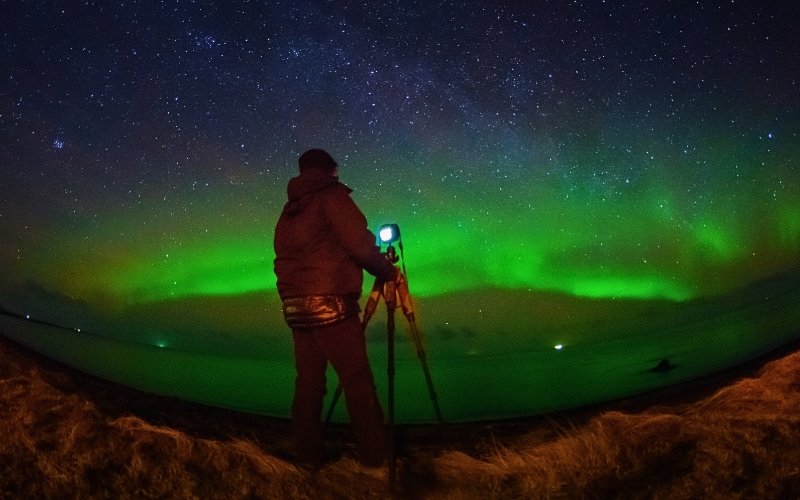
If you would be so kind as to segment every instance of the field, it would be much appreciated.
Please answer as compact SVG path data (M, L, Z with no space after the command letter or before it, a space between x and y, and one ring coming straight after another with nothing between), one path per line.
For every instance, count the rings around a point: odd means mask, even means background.
M437 426L403 426L398 429L398 477L395 486L396 497L423 498L794 498L800 491L800 353L796 345L721 374L628 399L535 418ZM329 431L329 462L316 474L292 463L288 421L229 411L143 393L77 372L0 337L0 420L5 437L0 442L0 498L389 498L386 469L371 471L357 466L347 425L336 425Z

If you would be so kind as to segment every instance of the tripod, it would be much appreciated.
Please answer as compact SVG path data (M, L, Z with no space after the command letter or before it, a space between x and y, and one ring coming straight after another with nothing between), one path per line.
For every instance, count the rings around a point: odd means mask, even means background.
M413 306L405 274L399 271L394 281L383 282L376 278L370 294L364 308L361 326L364 332L373 315L382 296L387 309L387 361L388 391L387 416L390 433L389 454L389 479L390 485L394 485L395 469L394 423L395 403L395 354L394 347L395 319L394 315L398 302L408 322L410 334L427 383L430 398L433 404L438 423L442 425L443 421L437 397L427 363L426 355L420 334L415 321ZM326 418L325 425L329 423L342 390L340 383L333 396ZM398 258L393 247L390 243L385 254L389 262L396 263Z

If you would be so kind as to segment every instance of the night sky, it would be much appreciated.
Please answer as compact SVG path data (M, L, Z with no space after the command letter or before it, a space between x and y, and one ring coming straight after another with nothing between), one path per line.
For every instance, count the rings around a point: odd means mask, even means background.
M796 2L597 2L351 2L347 1L225 2L3 2L0 44L0 265L3 294L32 285L95 304L143 302L200 295L233 295L274 289L272 233L300 153L311 147L325 147L339 162L341 178L374 227L386 222L400 223L412 293L428 297L466 289L549 289L579 296L686 299L726 292L799 265L800 248L800 45L795 34L800 8Z

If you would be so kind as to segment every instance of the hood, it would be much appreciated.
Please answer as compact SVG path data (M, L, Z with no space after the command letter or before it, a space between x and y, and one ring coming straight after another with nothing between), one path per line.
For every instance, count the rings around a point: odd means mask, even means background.
M291 215L301 212L311 201L316 193L335 186L340 186L345 189L349 193L353 191L343 184L339 182L337 177L334 177L318 169L310 169L303 172L298 176L291 179L287 185L288 201L284 208L284 212Z

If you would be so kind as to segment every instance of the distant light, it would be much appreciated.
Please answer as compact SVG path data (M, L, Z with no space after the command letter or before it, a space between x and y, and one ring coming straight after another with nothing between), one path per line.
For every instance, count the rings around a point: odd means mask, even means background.
M26 319L30 319L30 315L28 314L26 314L25 317Z
M164 348L167 346L166 342L162 341L157 341L156 344L157 347Z
M557 350L562 350L563 346L563 344L558 344L553 347Z

